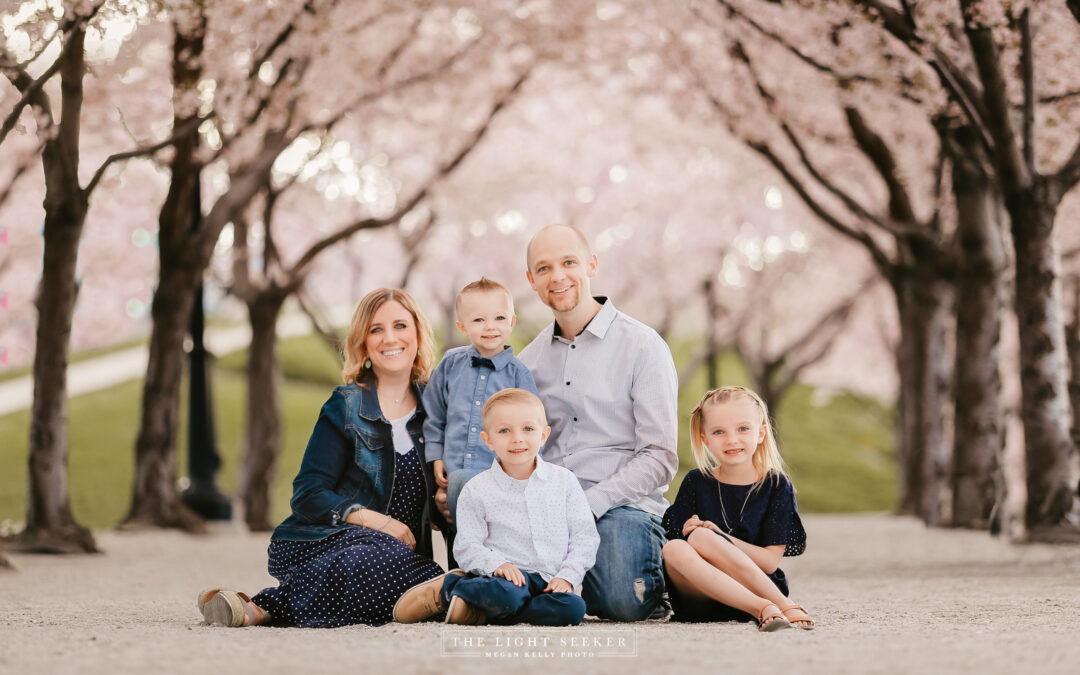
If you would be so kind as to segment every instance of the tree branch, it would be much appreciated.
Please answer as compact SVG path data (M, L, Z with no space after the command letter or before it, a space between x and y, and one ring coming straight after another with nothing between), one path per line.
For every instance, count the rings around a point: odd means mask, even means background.
M1021 44L1020 67L1023 86L1022 129L1022 146L1024 161L1028 173L1034 176L1036 172L1034 127L1035 119L1034 73L1034 60L1032 38L1032 31L1030 23L1030 7L1026 7L1022 10L1019 22L1019 28L1021 35Z
M0 190L0 206L3 206L10 197L17 182L35 163L35 161L39 156L44 145L43 143L39 143L36 149L26 155L23 159L16 167L10 178L7 182Z
M418 30L423 16L418 16L413 21L410 26L407 37L399 42L387 55L381 62L376 70L376 79L381 82L393 66L397 63L408 47L416 38L418 34Z
M1062 166L1054 177L1060 187L1060 194L1063 195L1073 188L1080 180L1080 141L1078 141L1069 158Z
M21 114L26 107L38 100L43 86L50 79L60 70L71 43L68 44L57 58L44 73L36 79L31 78L25 70L9 74L9 80L22 92L22 96L5 118L0 130L0 143L2 143L16 125Z
M432 79L446 71L467 53L480 40L473 40L463 48L435 67L382 87L376 90L363 93L342 108L329 119L319 122L311 122L302 129L301 133L320 127L328 128L334 126L346 115L359 106L394 92Z
M520 75L507 91L496 101L485 120L472 137L452 158L441 166L425 185L387 217L381 218L364 218L343 227L312 245L287 272L286 277L292 280L287 287L295 290L307 268L324 250L362 230L379 228L395 223L426 199L431 190L436 184L450 175L473 150L479 145L496 117L518 93L531 74L531 68Z
M826 209L813 197L802 183L766 143L752 141L747 144L772 164L807 206L826 224L841 234L861 244L867 249L875 263L885 276L891 274L894 264L868 233L846 224Z
M248 244L249 231L247 215L239 212L233 219L233 243L231 251L232 259L232 281L230 292L246 303L250 303L253 299L255 294L250 274L250 254Z
M302 286L295 291L294 295L303 313L308 316L316 332L335 355L342 366L343 364L343 348L344 340L331 324L324 314L318 310L310 297L306 287Z
M405 289L414 270L421 258L421 250L420 246L433 229L437 219L433 210L429 210L428 216L425 222L408 235L402 237L402 244L407 253L407 259L398 287Z
M303 14L314 16L318 11L313 0L308 0L293 15L283 28L266 46L262 53L253 59L247 77L248 81L256 80L263 65L269 62L277 51L286 43L297 27ZM336 6L338 0L334 0L329 6L329 10Z
M113 163L139 157L151 155L171 145L181 138L185 136L200 125L206 120L213 117L213 112L209 116L192 118L177 128L170 137L155 144L111 155L96 170L87 186L83 190L84 198L88 198L100 181L108 167Z
M777 44L801 61L819 72L832 76L842 85L852 82L859 82L879 84L878 80L859 74L846 74L837 72L834 68L817 60L801 51L782 36L777 33L766 28L726 0L715 0L719 5L727 9L730 14L741 19L752 27L756 31ZM691 5L691 10L700 18L704 18L697 6Z
M1038 98L1038 103L1043 104L1049 104L1067 100L1078 97L1080 97L1080 90L1072 90L1050 95L1046 95Z
M857 108L848 105L844 110L853 138L862 152L871 162L885 183L889 194L889 215L895 221L910 224L918 223L909 195L898 175L897 165L892 152L882 137L870 128Z
M1017 139L1010 117L1011 109L1008 99L1007 88L999 52L990 28L979 24L976 18L977 11L975 7L977 0L960 0L964 16L964 31L970 43L971 53L983 85L983 108L985 112L987 128L993 140L991 155L995 161L1005 193L1025 190L1030 187L1034 174L1028 171L1022 146L1023 139Z
M979 88L964 73L937 45L929 43L920 36L910 14L906 14L886 4L881 0L855 0L856 3L865 7L881 18L884 29L930 66L937 74L941 84L962 109L974 128L978 131L980 139L989 153L993 153L994 139L986 127ZM924 48L929 48L929 54L924 53Z

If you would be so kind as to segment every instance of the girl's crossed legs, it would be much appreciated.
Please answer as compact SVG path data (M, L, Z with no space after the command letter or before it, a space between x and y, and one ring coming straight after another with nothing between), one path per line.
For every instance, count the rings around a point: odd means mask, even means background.
M663 548L663 558L670 578L679 593L689 598L713 600L736 608L758 618L760 628L768 630L773 623L789 620L797 626L808 628L814 624L809 616L797 605L789 600L753 560L723 536L704 527L699 527L691 532L686 540L671 540Z

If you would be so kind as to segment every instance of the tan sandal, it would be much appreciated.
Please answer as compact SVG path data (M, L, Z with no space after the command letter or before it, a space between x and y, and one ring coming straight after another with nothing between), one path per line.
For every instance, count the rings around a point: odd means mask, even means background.
M210 587L201 590L197 596L197 606L200 612L203 612L205 606L213 596L217 594L221 589L218 587Z
M792 604L780 611L793 627L800 628L804 630L811 630L815 627L815 622L801 605L796 604ZM794 610L798 611L802 613L802 617L792 618L787 613Z
M200 593L199 599L202 603L201 610L206 624L230 627L242 627L260 625L266 625L270 623L270 614L252 602L249 596L240 592L221 589L217 589L211 594L208 589L205 593Z
M771 632L790 627L790 623L778 606L774 603L768 602L759 609L756 620L759 632ZM775 612L767 615L765 613L769 607L775 608Z

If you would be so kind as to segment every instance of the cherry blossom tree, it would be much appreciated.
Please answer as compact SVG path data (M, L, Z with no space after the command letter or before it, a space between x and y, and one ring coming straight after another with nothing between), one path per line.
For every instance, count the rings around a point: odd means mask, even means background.
M895 288L901 304L900 405L904 504L934 523L946 513L942 487L948 464L947 417L951 377L945 339L951 319L952 295L960 292L957 361L958 386L956 426L965 436L957 435L953 515L970 524L984 521L994 501L994 459L1001 442L999 383L996 364L1002 290L999 283L979 284L979 280L1002 279L1005 265L996 213L1009 191L998 184L982 116L968 94L981 90L968 44L935 45L934 41L960 35L959 8L949 3L892 4L857 2L871 11L864 13L834 3L796 2L783 5L717 1L727 24L718 23L734 58L719 61L726 75L739 74L732 66L745 65L744 77L712 98L740 135L792 182L826 222L862 241ZM886 185L889 209L879 216L866 209L864 194L877 192L837 162L851 162L835 143L846 135ZM833 86L833 92L796 111L781 98L796 87L806 90L808 80ZM756 124L745 124L756 104L738 93L740 89L759 92L759 105L777 121L779 146ZM1066 32L1044 42L1043 62L1051 63ZM1038 101L1061 107L1065 99L1048 90ZM843 115L841 124L829 123L836 115L823 108L832 100ZM884 249L874 231L889 232L894 243ZM931 218L915 217L921 203L931 207ZM1048 466L1032 452L1029 438L1029 465ZM925 377L916 377L920 364L935 364ZM743 37L748 30L761 39L751 46ZM928 483L921 499L909 488ZM929 340L904 339L913 329ZM897 286L899 273L907 280L908 292ZM972 444L981 449L971 457L962 456ZM699 19L716 15L699 8ZM952 241L963 242L959 258ZM907 117L896 115L896 107L906 108ZM1054 297L1047 288L1040 303ZM793 76L791 68L803 68L803 75ZM959 30L940 30L950 23Z
M107 156L84 184L80 169L85 74L88 66L87 39L89 31L103 32L97 22L123 17L138 10L98 0L22 6L16 14L4 13L22 26L16 31L29 55L21 59L4 44L0 53L0 69L20 95L0 126L0 143L18 127L25 111L30 111L40 145L45 187L42 278L36 301L38 312L34 362L34 397L31 420L29 462L29 499L26 527L19 536L21 548L39 551L96 551L96 544L90 532L75 521L70 508L67 478L67 417L66 376L72 319L79 290L76 269L79 242L93 193L112 164L151 154L173 143L171 139ZM53 61L35 77L36 63L52 54ZM54 79L59 77L59 104L54 108Z
M1050 528L1067 523L1067 516L1078 508L1076 485L1079 472L1076 449L1069 435L1066 354L1054 226L1061 199L1080 182L1080 142L1074 125L1062 124L1076 116L1072 105L1036 91L1038 86L1076 85L1061 65L1074 55L1079 29L1053 4L960 1L929 3L917 8L903 2L896 6L877 0L860 1L880 28L920 57L933 70L953 103L958 106L989 156L996 189L1001 192L1010 225L1015 257L1015 305L1020 327L1020 359L1027 487L1026 525L1030 528ZM1043 73L1055 73L1042 84Z
M403 218L417 211L438 183L454 172L485 136L492 122L520 91L527 78L527 70L499 94L486 118L453 155L440 161L434 173L411 195L402 200L388 215L377 217L367 216L341 226L313 243L291 263L283 261L274 236L274 212L283 190L293 184L289 179L281 189L269 184L264 192L261 214L263 237L258 273L253 275L251 263L253 255L248 249L249 231L243 215L234 220L234 241L233 292L247 303L252 329L252 341L248 357L249 406L243 476L245 519L252 530L271 529L269 495L280 443L277 388L276 323L284 301L299 289L313 266L324 252L357 232L399 225Z

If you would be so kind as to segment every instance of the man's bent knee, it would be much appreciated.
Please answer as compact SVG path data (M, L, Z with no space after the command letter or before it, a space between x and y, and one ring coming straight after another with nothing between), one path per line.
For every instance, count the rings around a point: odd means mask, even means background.
M662 585L656 584L650 586L644 578L636 578L629 588L612 589L608 588L602 593L593 594L585 599L589 613L604 619L627 622L641 621L649 617L659 602L663 589Z

